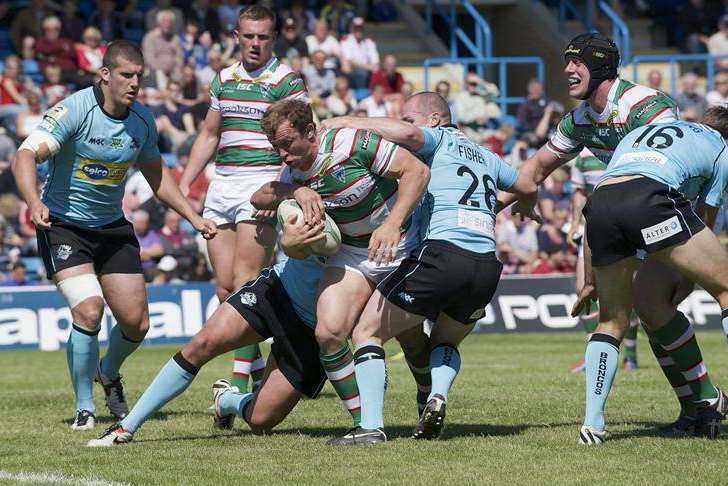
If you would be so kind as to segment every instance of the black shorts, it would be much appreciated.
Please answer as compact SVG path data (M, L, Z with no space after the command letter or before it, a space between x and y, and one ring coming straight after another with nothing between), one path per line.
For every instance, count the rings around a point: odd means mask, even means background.
M265 339L273 338L271 352L275 358L279 369L294 388L310 398L316 398L326 381L326 375L319 359L319 347L315 337L314 330L299 318L282 283L272 268L266 268L258 278L247 283L228 298L226 302L233 306L254 330Z
M93 263L96 275L118 273L131 274L142 273L139 244L134 232L132 224L123 217L109 224L96 228L86 228L51 217L51 228L37 232L38 249L43 261L49 278L59 271L86 263Z
M586 221L586 229L587 241L591 249L593 266L604 266L635 255L638 249L651 253L686 241L694 234L705 228L705 224L694 212L689 201L678 191L652 179L642 177L619 183L598 187L588 200L583 211Z
M492 298L496 290L502 269L502 265L496 257L494 252L484 253L471 252L446 241L436 240L424 240L399 266L379 284L378 289L388 301L409 313L420 315L435 322L442 311L456 321L466 324L474 323L485 315L485 308Z

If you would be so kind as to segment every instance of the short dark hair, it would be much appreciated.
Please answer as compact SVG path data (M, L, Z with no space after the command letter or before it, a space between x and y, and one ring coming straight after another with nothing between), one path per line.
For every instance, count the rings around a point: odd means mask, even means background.
M255 20L263 20L267 19L270 20L275 28L277 21L276 13L271 9L263 5L255 5L251 5L240 11L238 18L238 24L242 19Z
M103 58L102 65L110 70L111 70L118 66L118 60L120 57L130 62L144 66L144 60L142 50L134 43L130 41L121 39L123 40L115 40L109 44Z
M410 96L407 101L415 102L422 112L430 114L436 112L440 114L442 119L448 123L451 121L451 115L448 103L442 96L435 92L424 91Z
M306 128L313 123L313 113L309 104L300 100L280 100L269 107L266 111L261 120L261 125L264 132L269 139L274 139L277 128L284 122L288 121L299 133L303 133Z
M728 106L719 105L711 107L705 112L702 118L702 123L709 126L719 132L724 139L728 139Z

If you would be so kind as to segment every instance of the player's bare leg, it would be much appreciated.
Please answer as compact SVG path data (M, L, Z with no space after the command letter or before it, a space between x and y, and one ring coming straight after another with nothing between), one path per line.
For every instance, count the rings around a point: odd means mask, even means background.
M634 258L629 257L608 265L594 268L600 306L600 322L587 345L585 355L586 401L585 420L580 430L579 444L601 444L605 439L604 409L618 365L620 343L629 326L629 317L632 310L632 280L636 264Z
M95 405L93 399L92 387L99 356L98 335L104 310L104 302L94 269L93 264L82 264L57 272L53 279L71 308L72 328L66 347L67 361L76 400L76 414L71 428L75 430L86 430L95 427Z
M432 383L430 369L430 354L431 348L429 335L425 331L426 322L404 331L396 336L402 350L409 369L415 381L417 388L416 400L418 408L418 417L421 416L430 395Z

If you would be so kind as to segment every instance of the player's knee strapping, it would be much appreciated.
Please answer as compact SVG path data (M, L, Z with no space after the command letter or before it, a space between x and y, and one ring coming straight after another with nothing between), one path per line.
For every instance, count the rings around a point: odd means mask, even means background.
M93 274L83 274L64 279L57 284L58 289L64 297L70 308L72 309L85 300L92 297L99 297L103 299L103 293L97 277Z

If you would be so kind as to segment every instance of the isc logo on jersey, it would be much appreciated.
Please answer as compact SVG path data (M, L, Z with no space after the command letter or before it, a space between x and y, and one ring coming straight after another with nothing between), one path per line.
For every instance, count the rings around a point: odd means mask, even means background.
M87 159L80 159L75 174L76 177L86 182L97 185L117 186L123 181L128 167L128 163L117 163Z

